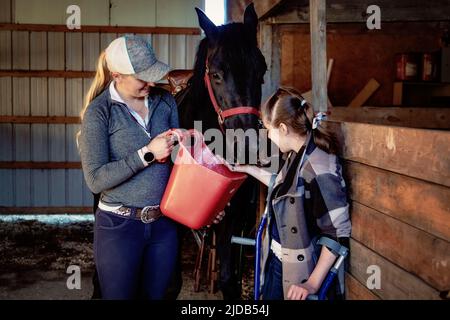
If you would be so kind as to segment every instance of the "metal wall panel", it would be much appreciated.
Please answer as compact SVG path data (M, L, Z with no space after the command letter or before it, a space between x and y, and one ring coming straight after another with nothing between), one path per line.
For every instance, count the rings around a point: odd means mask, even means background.
M96 67L96 62L97 62L100 50L100 37L99 33L83 33L83 71L95 71Z
M28 70L30 66L29 61L30 63L29 46L29 31L12 31L12 62L13 62L12 66L14 70Z
M47 32L30 32L30 70L47 70Z
M0 68L6 70L12 69L11 68L11 62L12 46L12 42L11 31L0 31Z
M65 70L65 36L63 32L48 32L48 70Z

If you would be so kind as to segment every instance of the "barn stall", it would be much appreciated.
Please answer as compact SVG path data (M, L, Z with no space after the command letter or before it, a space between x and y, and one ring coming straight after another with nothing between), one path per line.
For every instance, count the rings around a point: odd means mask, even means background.
M269 65L264 94L268 95L281 85L294 87L305 93L318 111L330 111L329 124L341 143L341 152L351 205L352 233L349 262L346 278L347 299L448 299L450 286L450 132L448 46L450 6L447 1L377 1L381 15L381 29L369 30L366 23L371 15L367 9L372 1L319 0L303 1L259 1L256 6L260 21L260 44ZM413 71L406 75L398 56L421 56L434 55L432 77L425 76L430 65L412 62ZM238 12L250 1L242 1L229 12ZM372 281L379 275L379 286Z

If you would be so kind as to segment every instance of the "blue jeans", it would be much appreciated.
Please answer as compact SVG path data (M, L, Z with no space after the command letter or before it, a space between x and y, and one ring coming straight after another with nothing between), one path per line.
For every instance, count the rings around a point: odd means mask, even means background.
M266 263L264 282L262 292L262 300L283 300L284 298L282 280L282 263L273 253L271 249Z
M168 218L162 217L152 223L145 224L139 220L123 217L98 209L96 215L94 233L94 253L96 266L98 273L102 298L107 299L134 299L138 298L151 299L162 299L169 284L176 263L178 248L178 240L176 224Z

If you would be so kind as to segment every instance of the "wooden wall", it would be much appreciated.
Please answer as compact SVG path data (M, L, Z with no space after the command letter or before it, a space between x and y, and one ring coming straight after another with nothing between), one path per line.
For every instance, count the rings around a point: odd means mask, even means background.
M84 182L75 137L79 129L78 118L84 95L90 84L99 53L112 40L121 34L108 32L112 27L91 28L86 32L73 32L50 26L38 26L37 31L24 30L19 25L3 25L0 29L0 182L0 211L6 212L21 211L35 211L36 206L42 212L68 208L73 211L88 210L92 203L91 194ZM197 45L200 39L199 32L180 33L179 29L174 33L140 34L152 43L158 58L167 63L173 68L192 68ZM11 16L2 11L1 22L11 22ZM134 27L133 32L144 32ZM2 6L9 2L1 0ZM54 208L50 210L44 209L48 207ZM167 27L166 32L172 31Z
M384 126L367 124L336 122L331 124L338 136L342 146L341 154L344 162L345 175L351 201L352 236L349 275L346 280L348 299L440 299L441 294L446 296L450 287L450 132ZM381 273L381 288L369 290L366 285L369 276L368 267L372 265L379 266Z
M352 24L327 24L327 58L334 58L334 63L328 89L329 99L334 106L347 106L371 78L375 78L381 86L367 102L368 106L387 106L392 105L393 97L393 85L395 77L395 54L406 52L431 52L440 49L440 37L443 31L441 24L437 22L431 23L419 22L397 23L382 23L382 29L369 31L364 23ZM310 29L308 24L297 24L295 25L282 25L278 27L281 49L281 84L295 87L304 92L311 89L311 76Z

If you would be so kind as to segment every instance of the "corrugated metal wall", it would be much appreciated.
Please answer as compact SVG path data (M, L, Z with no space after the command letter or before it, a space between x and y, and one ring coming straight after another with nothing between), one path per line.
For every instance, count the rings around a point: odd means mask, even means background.
M94 71L99 52L118 34L103 33L9 31L0 31L0 70L45 70ZM0 169L0 206L7 207L72 207L91 206L92 197L84 182L81 169ZM81 109L84 95L90 85L91 79L85 78L46 78L1 76L0 81L0 116L78 116ZM12 161L75 162L80 161L74 137L79 129L79 124L26 124L0 123L0 162ZM151 41L159 59L167 63L173 68L192 68L196 49L201 36L191 35L148 34L142 36Z

